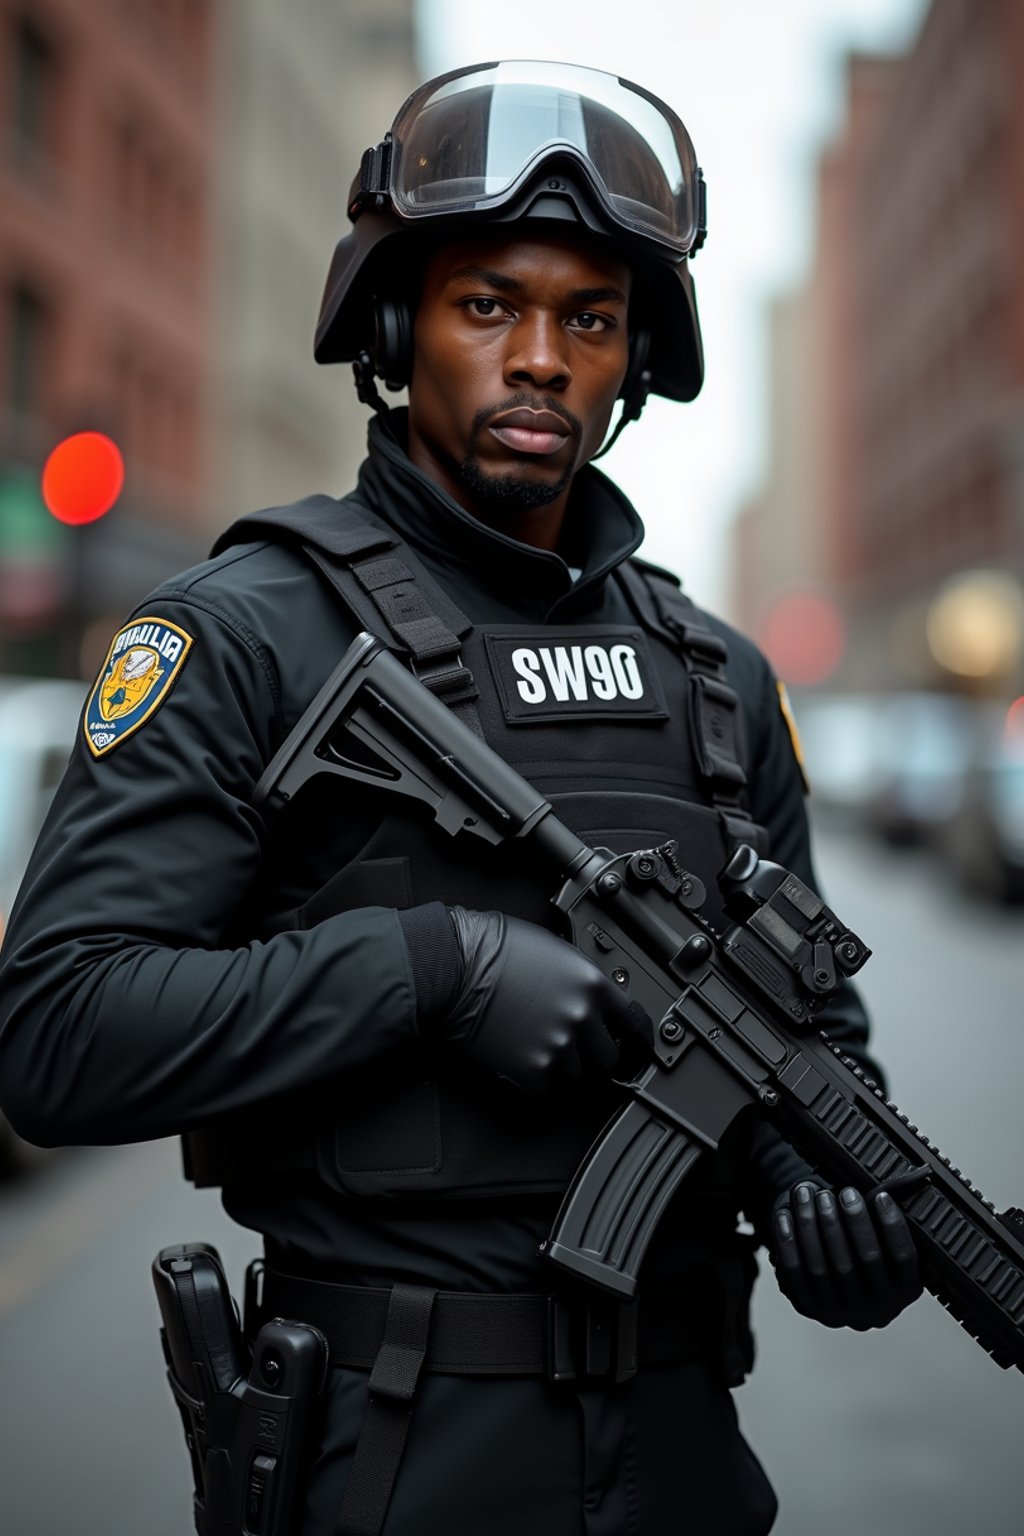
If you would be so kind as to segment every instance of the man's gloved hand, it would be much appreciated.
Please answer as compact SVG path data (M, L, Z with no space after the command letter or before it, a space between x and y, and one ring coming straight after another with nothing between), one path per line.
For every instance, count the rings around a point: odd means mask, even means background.
M611 1075L633 1047L653 1045L653 1027L647 1015L577 949L538 925L499 913L481 913L434 903L398 914L409 950L417 993L421 1034L445 1041L465 1060L529 1093L538 1094L570 1084L586 1074Z
M773 1211L769 1254L781 1290L800 1313L833 1328L846 1326L859 1331L885 1326L922 1293L913 1238L899 1205L884 1191L867 1200L854 1188L844 1188L839 1194L804 1181L778 1198Z
M454 906L448 910L462 957L462 978L454 1001L440 1025L441 1034L479 1067L535 1095L567 1085L589 1073L608 1076L619 1066L623 1043L639 1036L650 1047L654 1035L648 1015L577 949L540 926L496 912L481 913Z

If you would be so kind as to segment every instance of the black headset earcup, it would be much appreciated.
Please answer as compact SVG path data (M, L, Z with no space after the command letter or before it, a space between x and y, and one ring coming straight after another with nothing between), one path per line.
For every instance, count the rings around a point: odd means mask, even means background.
M374 303L374 340L373 353L374 371L385 383L386 387L396 390L405 387L411 380L413 348L411 308L402 300L389 297L376 296Z

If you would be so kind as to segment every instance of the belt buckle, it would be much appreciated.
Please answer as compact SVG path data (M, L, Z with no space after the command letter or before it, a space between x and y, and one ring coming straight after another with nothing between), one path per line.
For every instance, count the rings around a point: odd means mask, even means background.
M619 1385L637 1375L637 1301L604 1297L570 1300L548 1296L547 1301L545 1376L552 1383L579 1382L602 1382Z

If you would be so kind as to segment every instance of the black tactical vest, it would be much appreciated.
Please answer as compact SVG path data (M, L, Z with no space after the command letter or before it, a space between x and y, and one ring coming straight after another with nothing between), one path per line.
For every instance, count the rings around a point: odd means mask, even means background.
M242 519L219 544L271 537L299 543L364 627L389 644L437 694L550 801L556 814L588 843L617 853L678 840L683 864L701 877L710 892L709 917L718 922L715 877L738 840L765 850L767 838L747 812L742 719L737 697L726 681L727 649L668 574L634 560L616 570L633 619L624 625L471 625L394 532L357 504L311 500ZM474 1197L564 1190L590 1144L622 1097L613 1086L584 1088L569 1100L535 1103L454 1067L441 1074L412 1050L400 1064L392 1060L350 1074L315 1111L308 1102L188 1135L185 1172L198 1184L224 1184L265 1172L314 1168L329 1187L345 1195ZM368 829L361 851L297 908L278 915L256 937L310 926L336 913L372 904L402 909L431 901L511 914L552 927L548 893L522 864L520 846L492 849L450 838L399 797L355 787L344 811ZM305 824L323 795L325 827L337 812L337 781L306 786ZM298 805L283 809L275 833L287 848Z

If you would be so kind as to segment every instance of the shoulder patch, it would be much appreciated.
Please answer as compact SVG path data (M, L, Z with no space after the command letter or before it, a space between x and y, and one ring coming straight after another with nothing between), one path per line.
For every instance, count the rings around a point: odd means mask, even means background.
M130 621L115 635L85 708L83 727L89 750L96 759L102 756L145 723L162 703L181 668L193 643L193 637L176 625L155 617L144 617Z
M811 793L807 777L804 753L795 718L785 685L781 680L776 681L780 709L787 726L795 758L798 765L805 793Z

